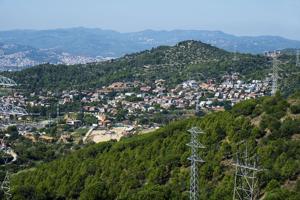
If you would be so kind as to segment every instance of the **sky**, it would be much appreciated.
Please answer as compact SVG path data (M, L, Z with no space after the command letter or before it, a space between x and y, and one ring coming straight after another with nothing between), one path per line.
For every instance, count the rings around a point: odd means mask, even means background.
M147 29L162 30L185 29L202 30L217 30L237 35L277 35L292 39L300 40L300 0L0 0L0 30L23 29L47 29L77 27L84 27L108 29L124 32L128 32L139 31Z

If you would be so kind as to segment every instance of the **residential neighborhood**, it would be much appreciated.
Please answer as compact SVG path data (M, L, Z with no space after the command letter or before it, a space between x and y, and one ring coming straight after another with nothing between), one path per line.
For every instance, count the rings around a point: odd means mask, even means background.
M30 112L29 116L23 117L23 122L16 120L15 122L21 133L28 138L32 138L32 130L42 136L40 140L51 142L55 141L66 142L71 141L74 136L71 136L72 131L84 129L85 134L77 140L80 140L84 136L84 142L91 141L96 142L105 141L113 139L119 140L122 136L141 133L156 129L171 120L201 113L224 110L243 100L258 98L269 94L271 85L271 77L261 80L243 81L238 73L223 76L220 80L209 79L205 81L188 80L171 88L167 85L165 80L161 79L155 80L150 86L139 81L127 82L115 82L111 84L92 91L66 90L59 93L50 91L37 93L32 93L27 96L19 92L14 92L10 95L1 98L2 102L26 108ZM45 128L49 127L53 124L59 124L67 126L64 137L60 135L55 139L45 132ZM3 128L7 126L4 119L1 125Z

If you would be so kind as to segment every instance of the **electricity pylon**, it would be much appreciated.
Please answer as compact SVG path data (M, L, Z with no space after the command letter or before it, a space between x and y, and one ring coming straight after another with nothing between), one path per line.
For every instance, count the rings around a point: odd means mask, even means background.
M56 111L57 113L56 114L57 116L56 117L58 118L60 114L59 107L59 102L57 105Z
M0 101L0 114L7 115L15 115L24 116L28 115L28 113L24 108L16 106L12 104L6 103L2 103L4 102Z
M191 167L190 186L190 200L198 200L199 198L199 191L198 172L198 168L197 163L201 163L205 162L198 154L198 149L201 148L206 148L199 142L198 141L198 135L204 133L202 130L197 128L198 127L194 127L190 129L189 128L188 132L191 133L191 141L186 145L189 146L191 149L191 156L187 159L191 161Z
M197 96L196 101L196 105L195 114L198 115L200 111L200 98L201 97Z
M256 200L258 196L258 182L257 173L262 170L260 170L257 165L256 157L254 157L250 158L248 154L247 147L246 149L243 156L240 156L238 152L237 156L236 161L233 165L235 166L235 180L234 185L233 200Z
M5 199L8 200L12 198L12 196L10 186L10 175L9 171L6 171L6 173L4 179L1 184L1 188L4 194Z
M16 82L13 80L9 78L5 77L1 75L0 76L0 86L7 86L8 87L17 86Z
M238 61L239 59L237 56L237 45L234 45L234 54L233 61Z
M3 192L6 200L10 200L12 197L10 185L10 173L8 165L15 160L9 161L9 151L11 151L6 142L5 139L6 136L4 136L1 141L1 150L2 150L4 154L3 159L6 171L5 176L2 182L1 183L1 189ZM19 115L21 116L28 115L27 111L21 107L15 106L11 104L0 102L0 114L13 115ZM11 79L5 77L0 75L0 86L8 87L12 87L17 85L16 82Z
M1 189L3 192L5 199L7 200L11 199L12 196L10 186L10 174L9 169L10 168L6 169L5 177L1 183ZM7 166L9 163L9 159L8 155L9 150L10 150L5 141L5 135L4 137L1 141L1 148L4 154L3 159L5 167L7 168Z
M276 93L278 89L278 81L279 77L278 72L279 70L277 57L275 55L273 58L272 76L272 87L271 94L273 97Z
M300 54L300 50L298 49L296 53L296 66L299 67L300 67L300 57L299 59Z
M23 108L16 106L15 105L3 102L0 101L0 114L11 115L22 115L20 116L28 115L28 113ZM0 87L10 87L17 86L16 82L13 80L8 78L1 75L0 76Z

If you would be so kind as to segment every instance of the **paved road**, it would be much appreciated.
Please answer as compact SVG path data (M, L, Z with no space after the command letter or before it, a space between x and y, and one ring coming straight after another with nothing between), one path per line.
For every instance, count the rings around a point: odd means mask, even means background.
M96 127L95 126L91 126L89 130L83 138L83 139L84 144L92 132Z

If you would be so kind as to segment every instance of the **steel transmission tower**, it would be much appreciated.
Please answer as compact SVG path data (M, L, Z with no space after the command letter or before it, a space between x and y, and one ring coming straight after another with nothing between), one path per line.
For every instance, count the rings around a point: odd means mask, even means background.
M1 183L1 190L3 191L5 199L10 200L12 197L10 185L10 174L8 165L15 161L14 160L10 161L9 159L10 159L9 155L11 150L8 146L5 140L5 135L1 140L1 150L2 150L4 154L3 159L5 167L6 172L3 180ZM0 114L11 115L22 115L20 116L28 115L27 111L21 107L15 106L11 104L0 102ZM16 82L11 79L4 77L0 75L0 86L8 87L12 87L17 85Z
M200 97L198 96L196 100L196 105L195 114L198 115L200 111Z
M276 93L278 89L278 81L279 77L278 72L279 70L278 65L278 61L276 56L273 57L273 58L272 79L272 87L271 94L273 97Z
M5 199L10 200L12 196L10 186L10 176L9 167L6 171L5 176L1 184L1 189L3 192ZM6 168L9 163L9 152L10 150L5 141L5 135L4 137L1 141L1 148L4 153L3 160Z
M3 181L2 180L1 188L4 194L5 199L9 200L9 198L10 200L12 196L10 186L10 174L7 170L5 176L5 177Z
M199 141L198 143L198 138L199 134L205 133L202 130L195 127L192 128L187 131L190 133L191 133L191 139L190 143L186 144L191 148L191 156L187 159L191 161L191 167L190 186L190 200L198 200L199 198L199 191L198 172L198 168L197 163L201 162L201 163L205 162L198 154L198 149L201 148L205 148Z
M298 49L296 53L296 66L299 67L300 67L300 57L299 59L300 54L300 50Z
M4 86L9 87L16 86L17 85L16 82L11 79L8 78L1 75L0 76L0 86Z
M233 165L235 166L235 180L234 185L233 200L256 200L258 196L258 182L257 173L262 170L259 170L257 164L256 157L254 157L250 158L247 151L247 147L243 155L239 155L239 152L237 155L236 161Z
M57 114L56 113L57 116L55 117L59 117L60 113L59 108L59 102L57 105L57 110L56 108Z
M233 61L238 61L239 59L237 56L237 45L234 45L234 54Z
M28 115L28 114L25 109L22 108L14 105L12 104L7 103L0 101L0 114L11 115L19 115L23 116L24 115ZM17 86L16 82L13 80L0 75L0 87L10 87Z
M28 115L28 112L23 108L16 106L12 104L6 103L2 103L4 102L0 101L0 114L7 115L16 115L23 116Z

